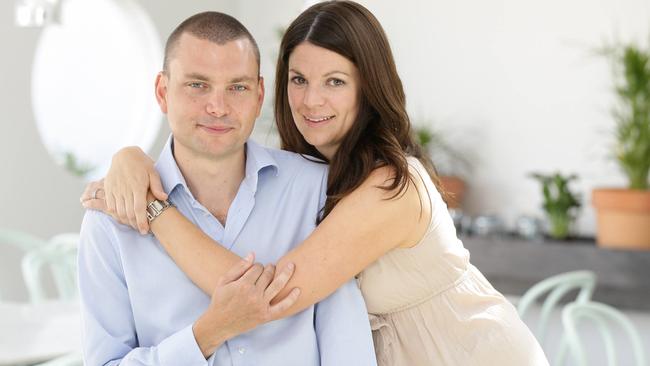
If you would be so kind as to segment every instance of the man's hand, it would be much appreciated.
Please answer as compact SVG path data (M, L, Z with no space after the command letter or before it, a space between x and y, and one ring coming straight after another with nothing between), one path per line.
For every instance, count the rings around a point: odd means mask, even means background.
M163 200L167 199L167 194L163 191L161 180L154 166L154 162L139 147L126 147L117 152L113 157L111 166L105 179L95 182L91 182L86 188L81 198L82 205L86 208L97 209L109 214L121 223L129 225L144 235L150 230L146 214L147 198L147 191L150 190L157 199Z
M272 265L263 266L258 263L254 264L254 255L251 253L220 279L213 293L210 306L196 322L193 327L195 338L203 354L207 358L225 341L269 321L277 319L279 315L295 303L300 293L299 288L294 288L287 297L275 304L271 305L272 299L286 286L294 271L294 265L290 263L274 278L276 268Z

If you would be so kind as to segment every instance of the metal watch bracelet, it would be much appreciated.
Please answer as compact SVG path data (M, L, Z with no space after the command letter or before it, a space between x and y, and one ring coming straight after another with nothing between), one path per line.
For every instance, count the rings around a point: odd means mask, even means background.
M148 204L146 209L148 221L151 222L157 217L165 210L173 205L167 200L160 200L156 199Z

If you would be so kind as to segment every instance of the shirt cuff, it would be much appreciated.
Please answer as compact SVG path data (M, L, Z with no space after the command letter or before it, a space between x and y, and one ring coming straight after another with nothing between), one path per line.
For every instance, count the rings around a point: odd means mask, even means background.
M159 355L160 361L162 365L176 365L199 366L207 366L208 362L203 355L197 343L193 333L193 324L190 325L163 340L158 346Z

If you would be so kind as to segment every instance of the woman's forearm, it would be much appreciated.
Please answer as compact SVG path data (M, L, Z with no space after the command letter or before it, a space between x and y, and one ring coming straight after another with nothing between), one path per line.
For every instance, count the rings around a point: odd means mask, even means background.
M240 262L242 258L225 248L219 243L208 236L172 206L166 210L150 223L151 230L164 248L178 266L192 281L196 285L210 297L218 283L219 278L228 272L232 267ZM305 298L301 295L300 301L276 318L280 318L292 315L319 301L323 296L314 297L312 293L307 293ZM276 272L276 277L294 259L299 258L303 255L302 251L289 256L285 256L279 261ZM289 295L292 289L297 287L290 282L271 303L275 305Z
M241 261L241 257L230 251L208 236L172 206L167 209L150 223L151 230L169 255L184 273L204 292L210 296L217 285L219 279L235 265ZM320 263L315 263L309 258L309 254L311 245L302 244L298 250L293 250L279 260L277 266L276 275L280 273L288 263L302 263L295 268L294 279L298 273L300 278L298 283L292 278L284 289L273 299L272 304L276 304L287 296L293 288L300 286L301 293L298 302L281 314L277 318L289 316L303 310L321 300L341 285L347 279L336 280L336 285L330 291L329 286L324 286L316 274L329 271ZM336 276L328 275L327 279L334 280ZM343 271L338 274L343 275L349 271Z
M151 230L167 252L181 269L200 288L207 294L211 295L220 277L241 260L239 256L228 250L209 237L187 219L174 207L169 207L150 224Z
M289 263L295 263L295 272L282 292L274 299L273 303L280 301L294 288L302 290L296 303L283 313L280 317L292 315L325 298L389 250L421 236L424 232L429 215L422 215L420 208L429 204L422 206L416 190L412 187L398 199L386 199L391 193L375 188L380 182L371 181L343 199L307 239L280 259L277 265L276 275ZM166 210L152 222L151 229L168 253L189 278L207 294L211 294L221 276L241 259L209 237L174 208Z

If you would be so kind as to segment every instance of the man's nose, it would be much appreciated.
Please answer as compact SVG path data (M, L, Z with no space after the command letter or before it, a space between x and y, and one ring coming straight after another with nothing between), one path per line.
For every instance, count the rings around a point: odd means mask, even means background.
M221 117L225 116L229 113L229 109L228 104L226 100L225 93L221 91L214 91L210 96L207 103L206 107L207 113L208 113L216 117Z

